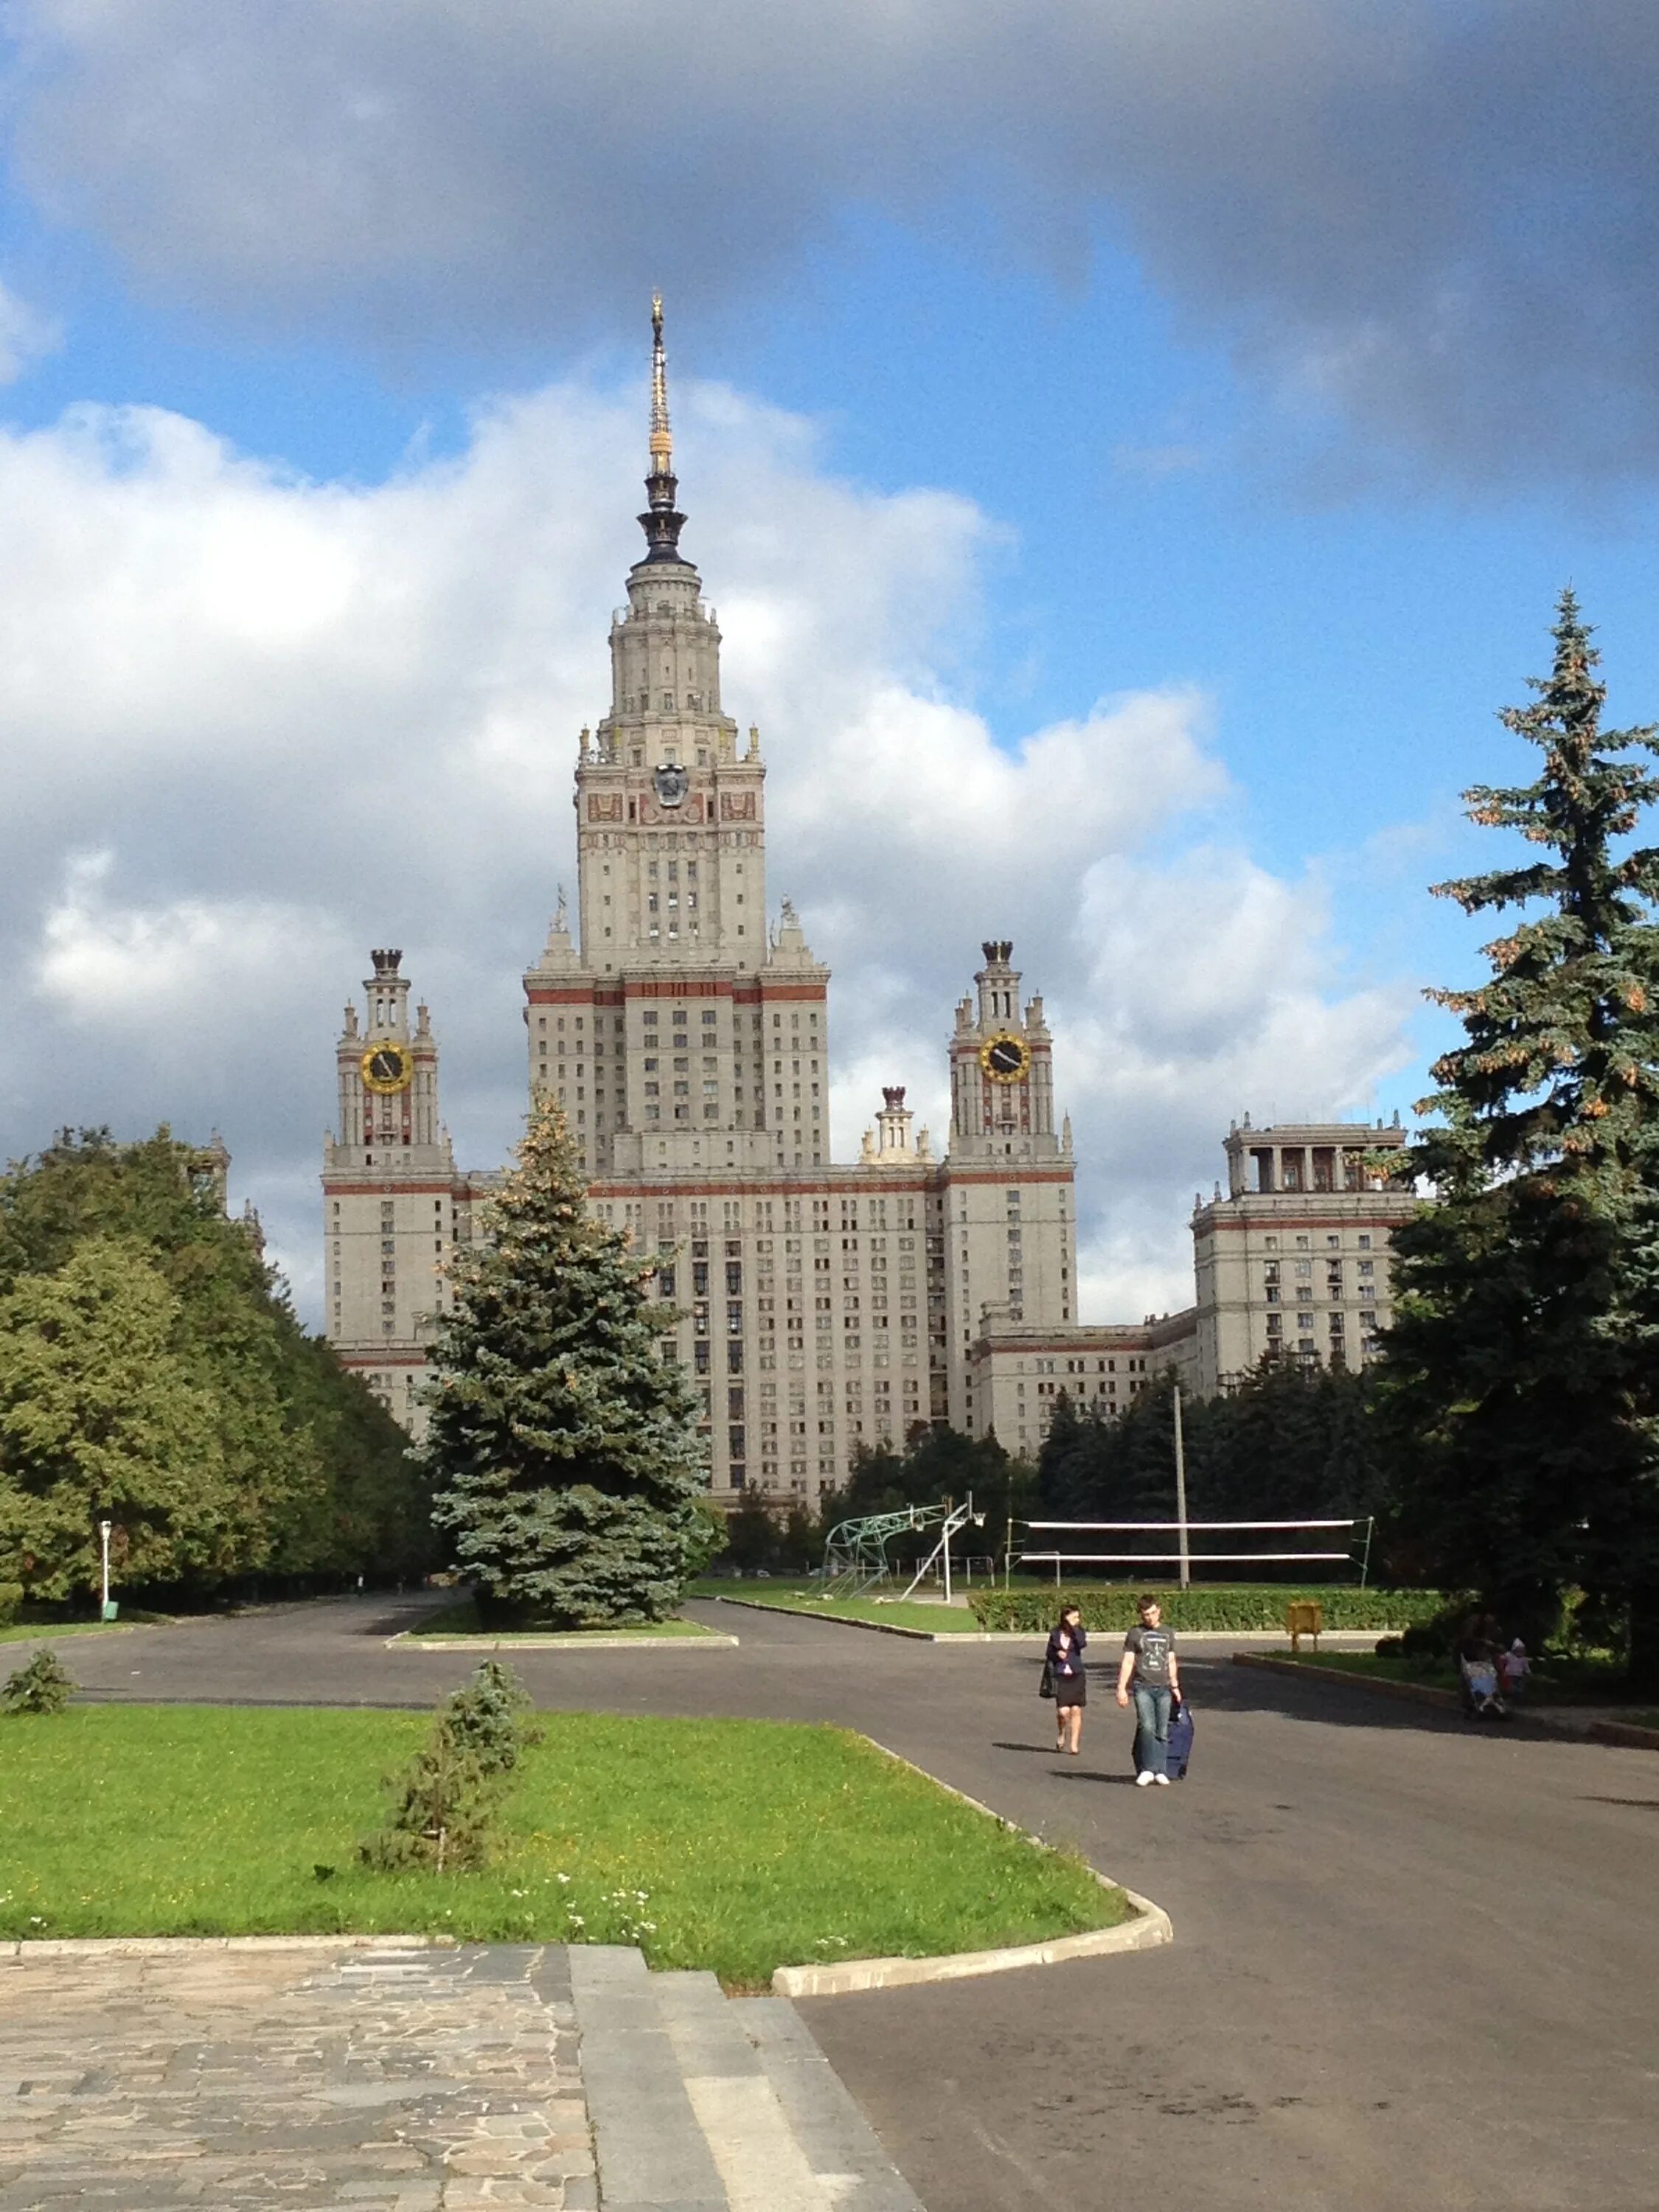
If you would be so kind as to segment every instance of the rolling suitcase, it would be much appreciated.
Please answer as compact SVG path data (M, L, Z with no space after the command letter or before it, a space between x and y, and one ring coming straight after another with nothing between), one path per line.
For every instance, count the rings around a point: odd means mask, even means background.
M1167 1770L1171 1782L1185 1779L1191 1753L1194 1730L1189 1700L1183 1700L1171 1711L1167 1756ZM1139 1771L1139 1728L1132 1736L1132 1760L1136 1772Z

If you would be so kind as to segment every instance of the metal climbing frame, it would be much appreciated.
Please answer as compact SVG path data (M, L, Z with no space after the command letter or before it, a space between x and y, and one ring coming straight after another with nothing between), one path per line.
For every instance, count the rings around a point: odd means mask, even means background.
M888 1513L849 1519L832 1528L826 1540L822 1595L828 1598L856 1595L887 1578L892 1571L885 1549L890 1540L898 1534L940 1526L962 1510L945 1504L912 1507Z

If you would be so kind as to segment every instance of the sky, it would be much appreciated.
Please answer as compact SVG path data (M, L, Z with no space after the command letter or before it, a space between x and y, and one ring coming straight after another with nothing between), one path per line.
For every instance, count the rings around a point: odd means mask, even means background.
M378 945L398 944L441 1037L443 1109L464 1166L499 1164L523 1124L521 987L572 860L574 738L608 703L607 620L638 550L651 289L664 290L685 546L721 617L726 704L767 747L770 878L832 969L833 1152L849 1160L888 1081L942 1129L950 1011L995 935L1045 999L1079 1154L1082 1317L1126 1321L1189 1300L1191 1199L1212 1185L1230 1120L1411 1114L1448 1032L1423 992L1479 972L1480 933L1426 886L1505 855L1462 817L1463 788L1530 774L1498 716L1547 665L1554 599L1571 583L1597 629L1613 724L1659 719L1651 544L1659 514L1659 12L1637 0L830 0L826 6L366 0L9 0L0 36L0 1146L23 1158L65 1124L222 1134L304 1316L320 1319L319 1170L340 1013Z

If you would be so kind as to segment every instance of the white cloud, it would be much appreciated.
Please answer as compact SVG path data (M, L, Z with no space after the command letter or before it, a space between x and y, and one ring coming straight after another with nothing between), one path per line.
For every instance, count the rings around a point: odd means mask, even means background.
M222 1022L225 1002L243 1005L257 994L260 1019L265 1018L272 981L286 971L314 972L325 961L340 963L348 950L325 914L260 899L184 897L155 907L122 906L106 892L116 855L106 850L70 857L59 897L41 922L35 977L38 993L66 1023L95 1025L105 1036L164 1031L170 1039Z
M411 461L380 486L313 484L247 459L199 426L152 410L79 410L52 428L0 438L0 726L9 753L0 834L0 1103L7 1151L32 1149L62 1121L222 1129L299 1287L315 1280L317 1145L332 1109L332 1036L370 945L398 944L441 1037L445 1109L465 1164L500 1160L523 1107L519 973L540 945L556 882L574 880L569 792L576 730L605 710L607 617L635 552L641 404L570 383L493 405L453 459ZM1116 697L1006 744L940 675L972 637L982 552L997 534L969 502L930 489L881 496L822 473L809 426L731 391L691 388L678 396L686 539L722 612L728 705L762 725L768 762L771 893L794 895L817 951L834 964L836 1154L853 1158L881 1082L902 1080L943 1148L945 1038L984 936L1012 936L1030 988L1045 990L1081 1156L1094 1313L1137 1312L1185 1296L1184 1200L1212 1167L1229 1114L1289 1093L1356 1103L1400 1053L1401 999L1345 981L1317 884L1285 884L1228 847L1188 850L1226 790L1201 696L1182 688Z

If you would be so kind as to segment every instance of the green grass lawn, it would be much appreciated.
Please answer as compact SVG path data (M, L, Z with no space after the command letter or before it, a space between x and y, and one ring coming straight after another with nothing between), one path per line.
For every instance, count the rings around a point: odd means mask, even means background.
M513 1632L495 1629L481 1621L474 1601L468 1600L444 1607L420 1620L404 1632L411 1639L438 1638L462 1640L482 1639L509 1644L517 1640L537 1641L551 1635L590 1635L606 1638L622 1637L647 1640L677 1638L702 1638L716 1632L698 1623L676 1618L650 1626L572 1632L548 1629Z
M410 1755L428 1725L427 1716L345 1711L77 1705L60 1716L0 1720L0 1937L418 1931L478 1940L638 1942L653 1966L713 1968L729 1988L763 1987L777 1965L876 1954L922 1954L1031 1941L1116 1923L1127 1903L1070 1857L1039 1849L845 1730L783 1723L543 1714L544 1741L527 1755L507 1805L505 1843L490 1869L463 1875L377 1875L357 1868L353 1847L380 1818L383 1778Z
M171 1616L136 1612L132 1616L111 1623L92 1620L49 1620L0 1626L0 1643L33 1642L85 1634L118 1634L137 1626L155 1625L167 1621Z
M826 1601L817 1594L822 1588L817 1581L755 1583L745 1580L742 1583L711 1581L696 1585L694 1595L731 1598L818 1618L826 1617L877 1623L944 1635L981 1633L980 1623L966 1608L917 1601L878 1601L868 1597Z

